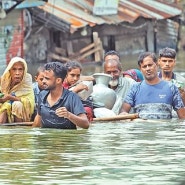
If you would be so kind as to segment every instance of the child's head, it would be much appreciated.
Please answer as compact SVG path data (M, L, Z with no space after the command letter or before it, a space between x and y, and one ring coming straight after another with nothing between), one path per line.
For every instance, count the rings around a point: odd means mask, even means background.
M69 85L70 86L76 83L80 78L81 73L82 69L82 67L80 63L76 61L70 61L66 63L67 71L67 75L65 80Z
M44 66L40 66L37 70L37 72L35 76L35 80L38 84L39 89L42 90L44 89L43 83L44 75Z

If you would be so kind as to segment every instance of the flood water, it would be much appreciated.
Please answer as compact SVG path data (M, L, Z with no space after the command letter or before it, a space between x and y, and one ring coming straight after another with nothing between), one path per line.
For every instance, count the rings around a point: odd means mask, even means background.
M51 185L61 184L86 185L118 185L122 184L131 185L179 185L185 178L185 121L169 120L171 121L138 121L124 121L100 123L92 123L91 127L87 130L81 129L71 131L71 130L46 129L14 126L1 126L0 133L0 184L9 184L14 185L31 184L38 185L42 184Z
M0 150L1 154L0 161L0 184L33 184L37 185L44 184L50 184L103 185L116 184L139 185L176 185L185 180L185 122L173 120L169 122L159 121L134 121L130 122L126 121L99 123L93 123L88 130L79 129L74 131L68 130L47 129L24 127L19 127L1 126L0 133Z
M16 185L29 184L38 185L42 184L51 185L65 184L82 185L118 185L122 184L129 185L178 185L185 180L185 121L174 120L166 121L143 121L121 122L93 123L88 130L81 129L73 131L67 130L45 129L25 127L7 126L0 126L0 184L5 185ZM130 58L125 57L122 61L124 70L131 68L137 68L137 56ZM89 65L83 65L83 74L88 75L98 72L102 72L101 65ZM185 65L183 57L177 61L176 71L184 73ZM34 76L39 65L37 62L36 64L28 64L28 71Z

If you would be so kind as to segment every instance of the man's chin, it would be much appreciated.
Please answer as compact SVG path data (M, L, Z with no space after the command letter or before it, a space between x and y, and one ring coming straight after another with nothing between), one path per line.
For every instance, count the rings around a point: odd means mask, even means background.
M117 79L115 80L111 80L109 81L109 85L112 87L116 87L118 84L118 80Z
M43 88L41 89L45 90L49 87L46 85L45 85L41 87Z
M38 88L41 90L43 90L47 88L46 86L42 86Z
M172 72L170 71L172 70L165 70L164 68L163 72L168 73Z

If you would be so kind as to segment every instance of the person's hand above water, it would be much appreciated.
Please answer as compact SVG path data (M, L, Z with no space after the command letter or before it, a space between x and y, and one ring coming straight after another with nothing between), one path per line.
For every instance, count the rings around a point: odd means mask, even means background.
M0 103L3 103L7 101L20 101L20 98L17 97L13 95L9 94L5 94L1 99L0 97Z
M77 84L75 87L74 87L72 91L76 93L77 93L83 90L87 90L88 92L88 86L82 83Z
M57 109L56 110L55 112L58 117L61 117L68 118L69 113L67 109L65 108L67 107L61 107Z
M181 95L181 97L183 101L183 102L185 106L185 90L181 88L179 88L179 91Z

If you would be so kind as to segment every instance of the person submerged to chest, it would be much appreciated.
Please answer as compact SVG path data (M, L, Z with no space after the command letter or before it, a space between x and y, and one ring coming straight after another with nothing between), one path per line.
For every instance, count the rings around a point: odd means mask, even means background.
M76 129L76 125L75 125L70 121L66 118L57 116L56 114L56 110L61 107L65 107L68 111L73 112L77 115L80 113L84 112L83 106L79 107L79 110L75 105L76 104L78 104L78 97L76 101L75 100L77 95L74 93L64 88L62 93L57 95L58 96L53 96L49 93L50 92L45 90L41 92L40 96L42 97L41 99L41 103L39 107L40 113L40 114L44 115L42 117L42 127L56 128L75 129ZM69 106L71 103L74 104L74 106Z
M182 101L178 101L178 99L173 99L173 94L175 93L175 89L173 84L171 82L167 82L162 80L158 84L152 85L147 84L145 81L141 82L136 85L136 92L132 106L134 107L134 112L139 112L140 116L140 117L145 118L170 119L172 118L172 107L174 110L183 105L177 105Z

